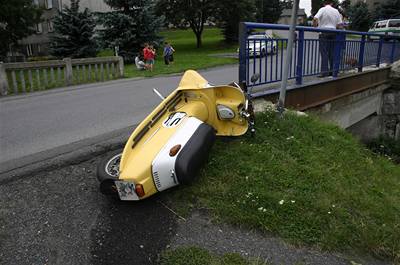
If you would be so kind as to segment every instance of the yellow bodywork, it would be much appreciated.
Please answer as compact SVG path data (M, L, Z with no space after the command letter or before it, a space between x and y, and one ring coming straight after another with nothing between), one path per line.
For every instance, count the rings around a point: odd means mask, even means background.
M167 119L171 113L178 112L185 112L187 117L194 117L210 125L216 130L216 134L220 136L236 136L244 134L247 130L248 126L247 120L238 113L244 108L245 100L243 92L238 88L230 86L210 86L208 82L196 72L192 70L187 70L184 75L178 87L153 110L137 127L129 138L124 148L120 164L120 171L119 180L131 181L137 184L142 184L146 195L140 199L145 198L157 192L157 190L153 180L151 168L152 162L163 146L179 127L167 128L161 124ZM223 120L219 118L216 106L220 104L228 107L235 112L235 118L228 120Z

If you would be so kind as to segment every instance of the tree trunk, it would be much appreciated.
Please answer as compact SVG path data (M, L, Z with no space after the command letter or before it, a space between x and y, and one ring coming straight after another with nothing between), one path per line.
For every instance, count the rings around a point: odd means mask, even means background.
M197 32L195 33L196 37L197 45L196 43L198 49L199 48L202 46L202 35L201 37L202 33L201 32Z

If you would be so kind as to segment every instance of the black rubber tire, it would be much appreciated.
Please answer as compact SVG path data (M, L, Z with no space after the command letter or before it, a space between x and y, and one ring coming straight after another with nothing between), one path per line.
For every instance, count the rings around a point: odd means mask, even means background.
M265 49L262 49L260 53L260 57L266 57L267 55L267 53Z
M100 183L100 192L105 195L112 197L113 199L117 199L119 198L117 189L114 181L118 179L118 176L114 176L107 173L106 168L106 166L111 159L118 155L122 155L122 150L117 150L108 154L103 158L102 158L97 166L97 168L96 175Z
M111 179L114 180L118 179L118 176L113 176L106 172L106 166L109 161L117 155L120 154L122 154L122 150L117 150L108 154L103 158L102 158L97 166L97 170L96 175L100 183L101 182Z

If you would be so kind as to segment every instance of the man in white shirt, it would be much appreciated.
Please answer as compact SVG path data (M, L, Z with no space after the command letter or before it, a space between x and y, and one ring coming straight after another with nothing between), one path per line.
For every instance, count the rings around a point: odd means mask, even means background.
M332 0L324 1L325 6L319 9L313 20L313 26L323 29L336 29L341 28L342 22L342 17L338 10L332 7ZM335 46L336 33L321 33L319 37L320 43L321 65L321 77L332 75L333 65L334 46Z

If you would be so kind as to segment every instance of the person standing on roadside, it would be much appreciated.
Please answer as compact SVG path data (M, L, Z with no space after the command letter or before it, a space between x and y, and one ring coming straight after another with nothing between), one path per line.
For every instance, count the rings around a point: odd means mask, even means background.
M332 32L321 32L319 38L319 48L321 56L321 73L320 77L332 75L333 67L333 61L334 49L335 45L336 33ZM332 7L334 1L330 0L324 0L324 7L320 8L317 13L314 17L313 22L313 26L323 29L336 29L341 28L342 23L342 16L336 8Z
M153 69L155 58L155 50L152 46L147 43L144 44L143 55L146 66L146 69L153 71Z
M146 62L148 66L148 69L151 71L153 71L153 69L155 61L156 49L151 45L149 45L148 48L148 58Z
M169 66L169 64L173 64L174 58L173 59L173 54L175 51L173 47L167 42L163 43L165 44L163 54L165 64Z
M149 69L149 65L148 62L150 54L150 52L148 43L144 43L143 54L143 59L145 63L145 68L148 69Z

